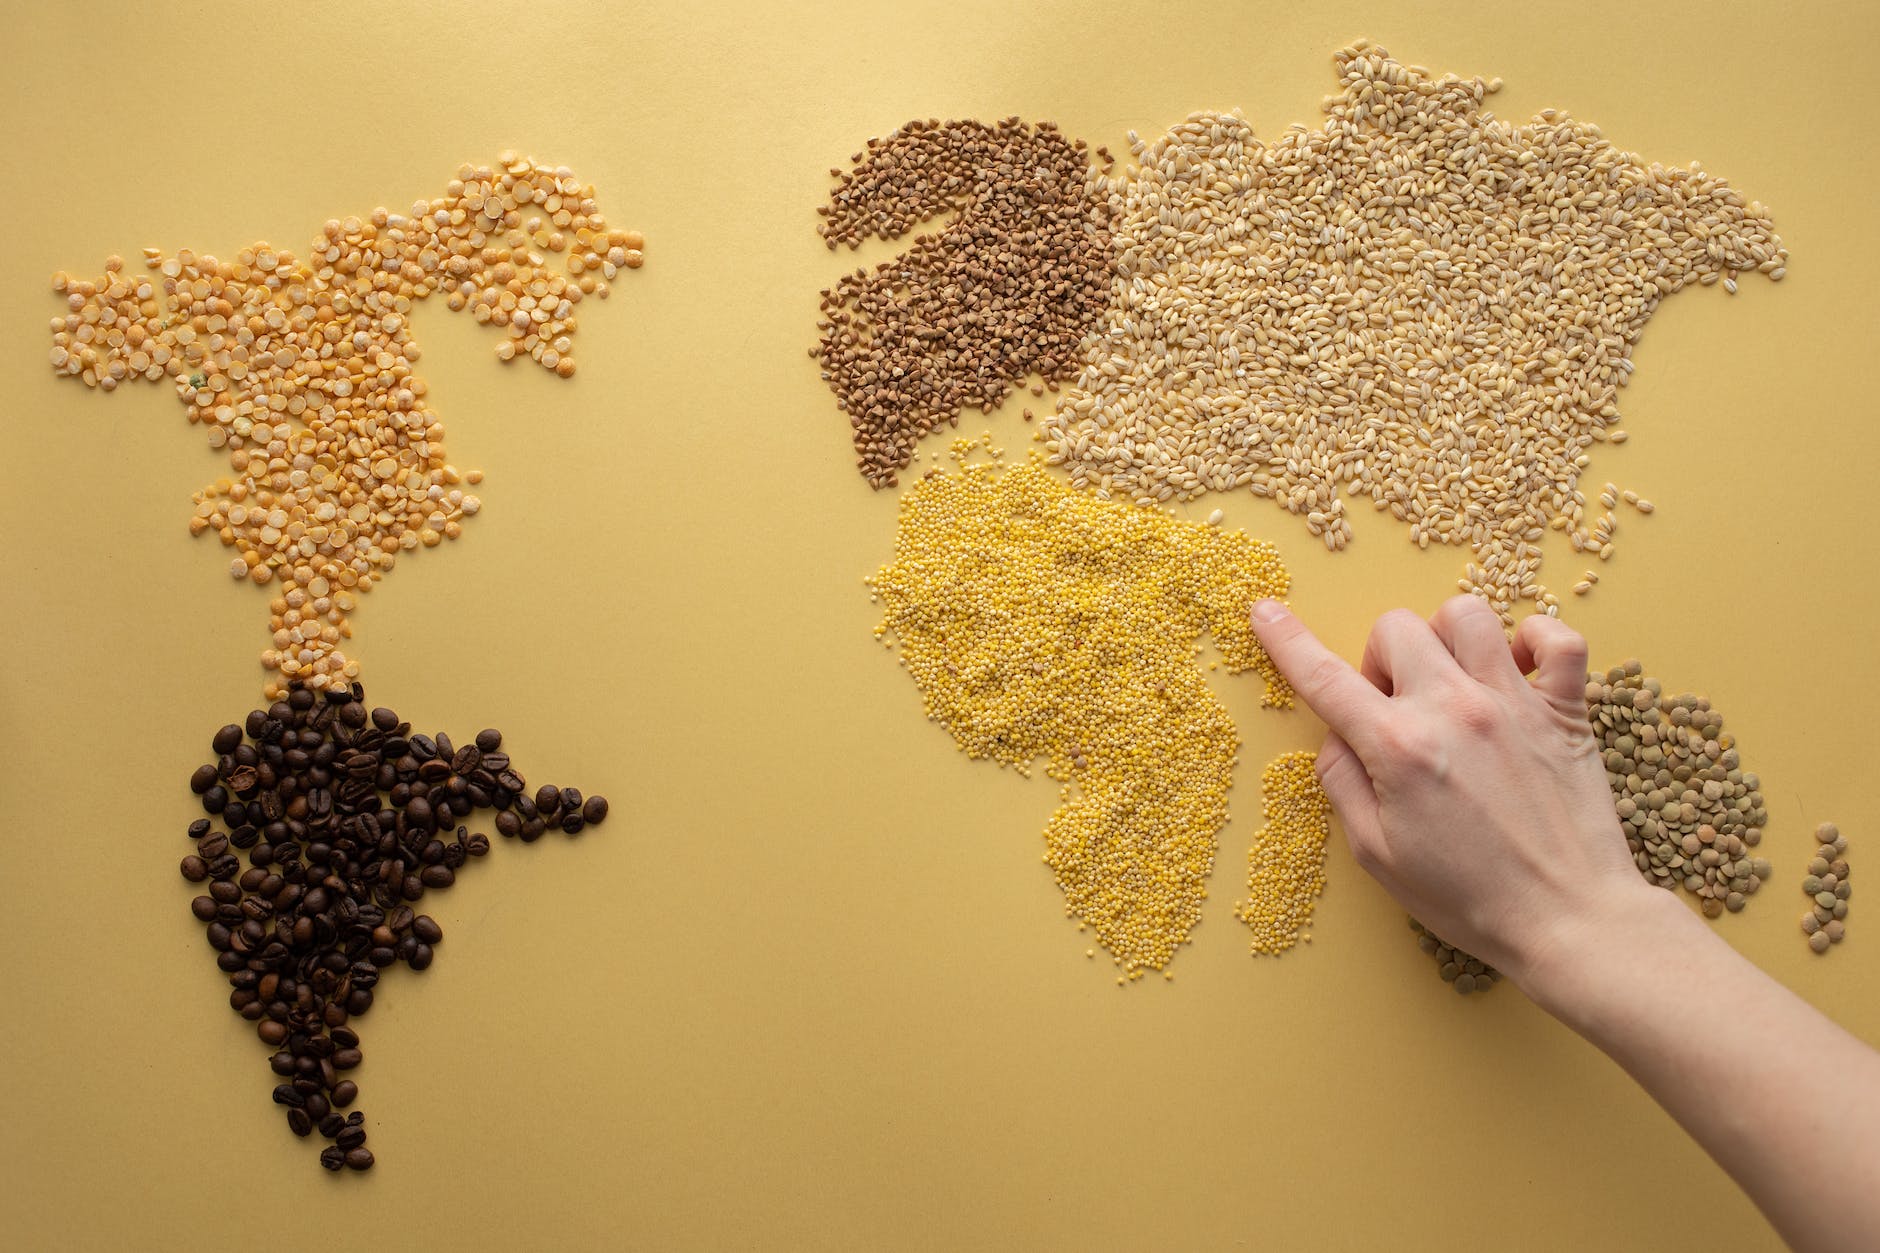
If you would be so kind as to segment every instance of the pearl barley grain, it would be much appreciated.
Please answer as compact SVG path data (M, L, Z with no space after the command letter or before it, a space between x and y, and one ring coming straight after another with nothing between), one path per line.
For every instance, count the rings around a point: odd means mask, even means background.
M1662 298L1692 283L1755 270L1779 279L1787 256L1763 209L1700 169L1667 169L1616 149L1593 128L1550 109L1523 126L1499 120L1482 107L1495 85L1404 66L1362 41L1335 55L1340 84L1321 129L1294 128L1267 145L1238 114L1198 113L1147 144L1131 137L1137 166L1105 181L1116 262L1110 309L1086 347L1083 372L1039 427L1052 461L1100 496L1151 505L1238 489L1274 499L1335 552L1352 539L1345 498L1361 498L1408 525L1411 543L1467 546L1473 552L1461 588L1484 596L1510 623L1519 600L1556 613L1559 601L1540 580L1541 538L1550 525L1567 532L1576 550L1612 559L1614 518L1589 516L1577 481L1599 443L1620 443L1618 394L1631 373L1631 348Z

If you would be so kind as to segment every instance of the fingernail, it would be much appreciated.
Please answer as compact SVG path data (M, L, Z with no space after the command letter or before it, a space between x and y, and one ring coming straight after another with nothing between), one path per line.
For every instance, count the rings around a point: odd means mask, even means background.
M1275 599L1264 598L1255 602L1252 608L1252 616L1255 621L1266 623L1276 622L1288 615L1285 606Z

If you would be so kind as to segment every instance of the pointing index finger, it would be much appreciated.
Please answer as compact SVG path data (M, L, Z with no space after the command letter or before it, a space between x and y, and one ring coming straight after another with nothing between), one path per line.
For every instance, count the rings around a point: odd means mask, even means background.
M1251 619L1253 630L1275 665L1305 702L1328 726L1361 754L1373 745L1372 727L1388 707L1388 698L1346 662L1324 646L1294 614L1276 600L1262 599L1252 607Z

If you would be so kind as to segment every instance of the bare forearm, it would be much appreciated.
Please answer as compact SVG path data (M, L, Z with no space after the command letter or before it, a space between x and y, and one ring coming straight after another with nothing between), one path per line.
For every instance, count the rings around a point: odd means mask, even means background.
M1880 1232L1880 1057L1741 957L1669 894L1646 888L1641 896L1628 895L1594 925L1562 939L1515 976L1536 1001L1618 1062L1675 1118L1750 1195L1785 1238L1799 1250L1849 1248Z

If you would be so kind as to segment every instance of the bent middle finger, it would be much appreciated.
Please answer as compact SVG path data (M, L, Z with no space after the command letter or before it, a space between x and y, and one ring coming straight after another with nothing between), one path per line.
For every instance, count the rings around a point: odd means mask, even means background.
M1367 641L1360 671L1386 694L1396 695L1456 679L1463 674L1455 659L1427 621L1408 609L1391 610L1378 619Z

